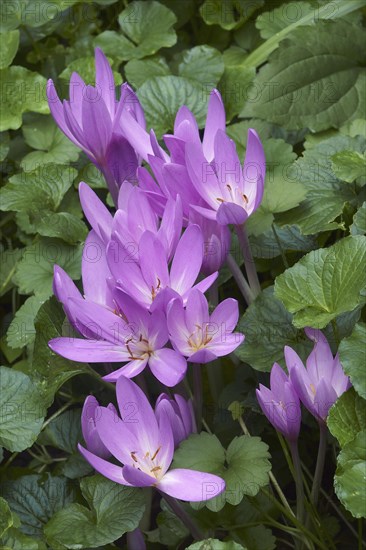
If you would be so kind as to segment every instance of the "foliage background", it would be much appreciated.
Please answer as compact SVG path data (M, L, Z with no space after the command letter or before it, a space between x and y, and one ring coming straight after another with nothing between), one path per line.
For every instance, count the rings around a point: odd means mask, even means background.
M176 462L186 465L191 455L199 456L203 467L208 469L207 455L213 456L212 472L225 467L240 479L224 502L191 512L210 534L237 541L221 547L269 550L284 544L283 535L267 521L279 515L258 488L268 483L268 450L258 438L249 449L235 449L240 460L230 466L230 449L240 430L228 408L232 402L238 402L252 433L268 443L276 475L292 499L293 487L276 435L260 413L253 392L259 381L266 382L273 361L283 362L283 345L290 344L304 357L310 350L302 329L308 325L324 329L335 351L338 347L343 364L355 386L332 408L329 419L330 436L319 521L324 534L340 548L351 548L349 525L366 513L365 493L362 489L365 469L365 406L366 390L364 360L364 274L366 218L365 173L365 4L363 0L332 1L234 0L86 1L68 0L3 0L0 5L1 29L0 83L1 89L0 126L3 185L1 189L1 343L1 471L0 530L4 547L18 549L124 547L123 534L140 524L148 533L149 547L177 547L188 535L180 522L155 497L150 524L142 492L114 485L98 476L86 477L91 471L75 450L80 438L80 412L85 396L93 392L103 404L114 398L109 386L100 382L98 370L57 357L47 347L47 340L63 332L64 314L52 295L52 273L54 262L61 266L78 282L82 247L87 231L77 195L77 183L83 179L111 204L102 176L58 129L49 114L45 93L46 78L53 78L62 97L67 97L70 74L77 70L87 83L94 83L94 46L100 46L112 62L117 84L127 80L137 90L149 125L159 136L171 130L177 109L184 103L195 113L200 127L204 124L209 90L218 86L227 110L228 131L243 156L248 126L257 129L264 143L268 166L265 196L261 207L249 221L248 230L264 292L246 311L243 304L240 326L247 340L234 357L224 361L222 393L212 396L205 378L205 417L216 436L191 438L177 453ZM306 467L313 472L317 434L313 420L305 415L300 449ZM220 296L239 296L227 270L222 269ZM243 473L238 470L252 451L258 467ZM152 395L160 391L150 380ZM238 257L235 241L231 252Z

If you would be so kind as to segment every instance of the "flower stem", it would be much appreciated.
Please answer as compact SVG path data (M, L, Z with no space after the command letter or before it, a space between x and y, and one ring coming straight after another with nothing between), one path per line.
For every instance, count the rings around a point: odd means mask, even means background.
M161 493L164 499L174 513L182 522L188 529L195 540L203 540L204 536L199 529L195 523L189 515L183 508L179 502L175 499L164 493Z
M203 399L202 378L201 373L202 365L198 363L193 365L193 386L194 404L196 415L197 431L200 432L202 424L202 413Z
M241 250L243 257L248 280L250 288L255 298L260 294L261 288L258 277L256 269L254 260L252 255L249 241L244 224L235 226L238 237Z
M326 425L323 423L319 423L320 432L320 436L318 452L316 467L314 477L311 493L311 498L314 508L316 508L323 474L325 458L326 451L327 429Z
M248 305L254 301L255 297L244 276L240 268L236 262L232 255L229 254L227 258L227 263L230 270L245 300Z
M294 469L294 474L296 486L297 512L297 518L302 524L304 520L304 510L305 512L304 503L305 502L304 489L302 475L301 464L298 450L298 446L297 442L291 441L290 446L293 461Z

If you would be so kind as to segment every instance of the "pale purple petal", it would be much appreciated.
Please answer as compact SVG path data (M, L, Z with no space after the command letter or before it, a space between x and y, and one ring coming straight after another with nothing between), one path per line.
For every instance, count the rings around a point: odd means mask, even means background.
M114 383L118 380L120 376L124 376L128 378L133 378L142 372L146 366L148 361L148 356L142 359L138 359L131 361L125 365L118 369L102 377L105 381Z
M95 414L95 423L98 434L102 442L109 451L117 460L123 464L132 464L131 450L136 452L140 450L138 446L138 441L135 435L123 421L112 411L105 407L97 407Z
M132 486L137 487L148 487L153 485L156 483L156 479L152 476L151 476L135 467L126 464L123 468L123 476Z
M109 112L111 119L114 118L116 103L115 94L115 84L112 70L108 61L101 49L97 48L95 49L96 87L101 94Z
M84 182L80 182L79 187L79 195L82 208L85 216L96 233L97 233L101 240L106 241L110 239L113 219L112 215L93 190Z
M223 479L215 475L188 469L173 469L166 473L157 485L158 489L175 498L185 501L199 502L208 500L219 495L225 488L225 483Z
M202 145L204 155L209 162L213 160L215 155L214 148L214 142L215 136L218 130L225 131L226 125L226 119L225 110L221 96L218 90L214 89L211 93L208 105L208 109Z
M205 364L215 360L217 357L216 350L214 349L208 349L207 347L199 350L189 356L188 361L194 363L203 363Z
M179 242L173 259L170 273L171 287L180 294L183 294L191 288L197 278L201 267L203 255L203 240L202 233L199 226L191 224L185 231Z
M219 304L212 313L210 318L210 322L215 324L223 329L225 333L229 333L233 331L237 325L239 317L239 308L237 300L229 298Z
M112 123L110 115L106 106L102 98L97 96L92 86L87 86L85 92L83 99L82 112L82 119L83 131L85 138L90 150L95 156L98 162L101 162L104 158L112 133Z
M322 378L330 380L332 376L333 366L333 356L327 340L321 331L319 330L309 328L305 328L305 332L308 338L312 340L315 344L313 350L309 355L306 362L306 366L309 376L314 383L318 381Z
M181 382L185 375L187 367L186 359L179 353L174 350L166 348L157 350L149 357L149 367L156 378L161 382L168 387L172 387Z
M112 292L107 283L107 279L112 277L106 259L106 252L105 245L93 230L89 234L84 245L82 260L82 276L84 295L85 298L98 304L106 306L111 309L115 308L114 300Z
M128 358L128 352L123 348L119 346L115 346L109 342L97 340L87 340L75 338L59 337L49 341L48 345L54 352L61 356L74 361L93 363L106 362L115 362L126 361Z
M204 293L214 283L218 276L218 270L207 277L203 279L198 283L191 288L193 289L197 289Z
M159 433L157 421L153 410L145 394L134 382L123 376L117 380L116 387L117 401L122 419L136 436L138 440L140 449L142 449L146 452L154 453L159 445Z
M189 333L193 333L197 331L197 326L203 327L203 330L209 326L210 320L208 305L207 300L202 292L196 289L189 290L186 306L186 314L185 318L187 327Z
M262 199L264 190L264 184L266 172L266 168L265 157L263 147L259 137L256 131L249 128L248 133L247 144L245 160L243 169L244 181L243 191L248 198L249 204L253 204L252 209L255 210L259 205Z
M78 449L79 451L93 468L105 477L115 482L120 484L129 486L131 485L123 476L122 471L122 467L113 464L97 456L90 452L79 444L78 445Z
M246 210L241 206L233 202L222 202L217 211L216 219L219 224L224 226L231 224L236 225L240 225L244 223L248 218L248 214Z

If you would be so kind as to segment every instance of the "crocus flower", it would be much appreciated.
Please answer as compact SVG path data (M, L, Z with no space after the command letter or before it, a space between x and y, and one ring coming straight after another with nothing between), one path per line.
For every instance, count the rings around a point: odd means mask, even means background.
M136 258L138 258L138 251L140 239L145 231L150 231L156 235L165 248L167 259L170 260L174 253L181 235L183 220L182 206L179 194L176 199L170 198L166 201L165 207L160 220L152 207L146 195L139 187L132 185L126 180L120 188L118 203L118 209L114 217L112 230L117 232L125 244L129 249L134 248L136 252Z
M306 368L297 353L291 347L285 346L285 354L286 364L289 371L291 381L300 399L306 408L321 422L325 422L330 408L335 402L351 385L349 379L344 373L339 358L338 353L334 358L327 340L320 330L316 330L311 328L305 328L306 336L313 341L315 345L306 362Z
M219 476L189 469L169 469L173 458L174 448L174 438L171 425L168 416L163 413L158 420L147 398L140 388L130 380L124 377L119 377L116 386L117 400L121 419L106 407L99 407L96 411L96 429L100 438L107 449L120 464L116 465L98 456L79 445L79 450L84 457L99 473L117 483L124 485L138 487L155 487L161 492L185 501L203 501L218 495L225 489L225 482Z
M215 220L211 220L203 216L191 208L189 215L190 222L199 225L203 235L204 243L204 255L201 268L203 274L208 275L220 269L224 264L230 251L231 239L231 233L228 227L218 224Z
M299 434L301 422L301 411L299 398L291 382L279 364L274 363L270 376L270 389L260 384L256 392L257 398L262 411L274 427L285 437L290 441L296 441Z
M105 447L100 438L96 429L96 424L97 420L96 415L96 411L99 406L99 404L95 397L90 395L86 399L82 410L81 419L82 434L88 449L91 452L102 458L108 458L112 455ZM107 408L117 415L117 412L113 404L109 404Z
M111 311L101 305L81 299L71 298L66 301L67 311L75 321L78 330L83 334L88 334L88 339L61 337L53 339L49 342L50 348L56 353L70 360L93 363L98 362L122 362L127 364L103 377L107 381L114 382L121 376L132 378L141 373L147 365L157 379L167 386L174 386L182 380L186 371L186 361L180 353L165 347L169 339L165 315L162 311L157 310L150 313L126 294L116 290L115 295L115 311Z
M135 94L127 84L123 84L121 88L121 97L118 103L115 97L115 86L113 73L107 59L101 50L96 48L95 53L96 75L96 86L87 86L77 73L73 73L70 80L70 99L61 103L52 80L48 80L47 91L48 103L53 117L61 130L73 143L84 151L92 162L103 172L115 202L117 201L119 185L128 177L135 174L138 163L136 154L123 132L120 122L125 114L134 121L137 126L145 127L145 121L142 108Z
M191 288L198 288L203 292L207 290L218 276L217 271L193 286L199 274L204 253L202 232L197 225L192 224L184 232L178 243L171 265L169 270L166 250L159 238L150 231L145 231L140 239L139 248L139 259L138 263L117 232L112 235L112 239L107 249L107 258L110 269L118 287L131 296L137 302L147 308L154 309L164 309L171 299L180 296L185 300L188 292Z
M215 155L214 142L217 131L225 131L226 123L226 117L223 102L220 94L217 89L213 89L210 94L209 102L202 143L200 137L198 125L192 112L186 106L182 106L177 113L174 125L174 135L168 134L164 136L164 140L171 154L171 161L180 164L185 164L184 144L189 142L202 145L203 154L207 162L213 162Z
M221 225L233 224L238 225L244 223L247 219L259 206L263 196L265 172L265 158L262 144L255 130L249 128L245 160L243 170L239 160L234 142L226 134L222 129L217 131L214 142L214 163L209 163L205 157L200 145L190 142L186 143L185 156L186 164L189 176L197 191L208 206L192 205L194 209L210 219L214 219Z
M183 355L187 357L190 362L199 363L208 363L235 350L244 341L244 335L239 333L233 333L238 321L239 314L238 303L233 299L226 299L217 306L210 316L209 312L208 303L204 295L198 289L194 289L189 292L185 308L181 299L174 299L168 306L167 315L170 338L173 347Z
M207 205L195 188L187 172L185 156L185 147L187 143L193 143L201 147L207 163L214 161L214 139L218 130L224 131L226 123L225 111L221 97L217 90L211 90L206 121L202 143L197 122L192 112L185 106L181 107L176 116L174 126L174 133L164 135L164 140L171 156L166 155L158 145L154 133L150 133L150 153L147 149L147 132L144 139L136 140L136 134L131 127L124 126L126 134L135 148L149 163L154 175L155 179L145 170L140 168L138 172L139 185L153 202L159 214L163 211L164 205L167 199L171 198L175 199L178 194L181 198L185 223L188 223L191 204L202 206Z
M169 398L168 394L162 393L156 401L155 412L158 421L160 421L163 414L168 416L172 429L175 447L177 447L181 441L187 438L192 433L197 431L192 402L191 400L185 400L181 395L177 394L174 395L174 399Z

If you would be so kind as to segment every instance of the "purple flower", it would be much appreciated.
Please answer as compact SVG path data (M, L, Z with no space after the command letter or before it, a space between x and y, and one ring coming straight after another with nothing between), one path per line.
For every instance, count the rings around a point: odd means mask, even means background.
M308 338L312 340L315 344L313 350L308 357L306 364L306 368L297 353L291 347L285 346L285 354L286 364L289 371L291 381L300 399L306 408L321 422L325 422L330 408L335 402L351 385L349 379L344 373L339 358L338 353L334 358L327 340L320 330L310 328L306 328L305 332Z
M114 382L121 376L132 378L142 372L147 365L158 380L170 387L179 383L183 378L187 369L186 361L179 352L165 347L169 338L166 323L165 313L158 310L150 313L126 294L116 289L115 294L115 311L111 311L101 305L81 299L69 298L66 302L66 310L75 323L77 328L81 334L86 335L88 339L61 337L53 339L49 342L50 348L56 353L70 360L93 363L98 362L126 362L127 364L102 378L108 381Z
M100 438L96 429L96 410L99 406L99 404L95 397L90 395L86 399L82 410L81 419L82 434L88 449L91 452L102 458L108 458L112 455L105 447ZM109 404L107 408L117 415L117 411L113 405Z
M189 362L200 363L207 363L214 360L218 357L226 355L235 350L244 341L244 335L239 333L233 333L238 321L239 314L238 303L233 299L226 299L217 306L211 315L209 314L208 303L204 295L198 289L194 289L189 292L185 309L181 299L175 299L168 306L167 316L170 339L174 348L188 358Z
M175 469L169 470L173 457L174 449L174 438L171 425L168 416L163 413L158 420L146 396L138 386L125 377L119 377L116 387L117 398L121 419L106 407L97 407L95 416L97 432L101 440L110 453L122 465L116 465L101 458L79 445L79 450L87 461L102 475L120 484L137 487L155 487L162 492L179 499L186 501L203 501L218 495L226 488L224 480L215 475L188 469Z
M113 231L117 232L126 246L135 250L138 258L138 248L141 237L145 231L149 231L155 234L159 239L165 248L167 259L171 259L177 246L182 231L183 217L181 201L179 195L175 199L169 198L166 203L160 220L156 213L150 204L146 194L138 187L132 185L126 180L120 188L118 203L118 209L114 218L112 227Z
M96 48L95 53L96 75L96 86L87 86L77 73L73 73L70 80L70 101L65 100L61 103L52 80L48 80L47 91L48 102L53 117L61 130L73 143L84 151L92 162L103 172L115 202L117 201L119 185L129 176L135 176L138 160L134 150L126 138L121 125L121 119L126 115L134 121L136 125L145 128L145 121L143 111L137 97L127 84L122 84L120 101L116 102L114 77L110 66L102 51Z
M187 401L179 394L175 394L173 399L169 398L168 394L162 393L156 401L155 412L158 422L160 422L162 415L166 414L168 417L172 428L174 439L174 446L177 447L181 441L185 439L192 433L197 431L192 402L191 400Z
M194 284L199 274L203 258L203 239L201 229L196 225L190 225L179 240L171 265L169 270L166 249L160 239L150 231L145 231L140 239L139 248L139 262L137 263L131 252L126 246L122 238L115 231L107 250L108 265L116 281L117 286L127 293L143 306L152 310L157 309L164 309L171 299L180 296L185 300L188 292ZM217 277L217 271L194 286L204 292L208 289Z
M259 206L263 196L265 172L265 159L262 144L255 130L251 129L248 132L248 137L245 161L242 169L236 150L235 144L222 129L217 131L214 142L214 163L209 163L205 157L201 146L191 142L186 144L185 155L186 164L189 176L197 191L205 202L207 206L191 205L194 209L210 219L215 219L221 225L233 224L238 225L243 223Z
M298 437L300 429L301 419L301 411L299 398L291 382L279 364L274 363L270 376L270 389L260 384L259 389L256 390L257 399L263 412L274 427L285 437L290 441L295 441Z
M192 208L189 215L190 222L199 225L203 235L204 243L204 255L201 270L203 274L208 275L220 269L226 261L230 249L231 241L231 233L228 227L219 224L214 220L206 218L194 210Z
M220 93L216 89L212 89L210 96L202 144L197 123L193 114L186 106L182 106L179 110L176 116L174 126L174 135L166 134L164 140L171 154L171 162L185 165L185 144L189 142L201 145L204 156L208 162L213 162L215 153L214 146L215 137L218 130L225 131L226 125L226 117L224 107Z
M217 90L213 90L210 95L205 129L202 144L197 123L193 114L186 106L182 106L177 113L174 125L174 134L165 134L164 140L170 153L170 157L158 146L155 135L150 133L150 147L152 151L148 152L146 148L147 132L144 140L134 141L134 147L149 163L153 172L156 182L144 168L138 169L138 176L139 186L147 193L154 204L157 212L161 214L167 199L171 198L175 199L178 194L181 198L185 222L188 223L191 204L198 205L202 207L207 206L205 202L195 188L187 172L185 156L185 148L187 143L193 143L202 149L207 163L214 161L214 139L218 130L224 131L226 123L225 111L221 97ZM126 128L131 143L134 138L132 128Z

